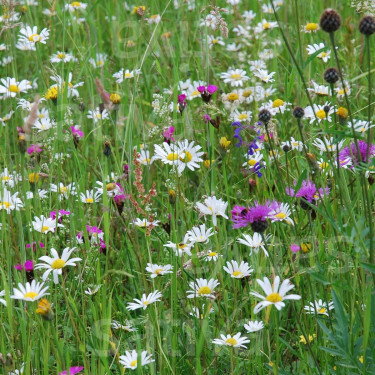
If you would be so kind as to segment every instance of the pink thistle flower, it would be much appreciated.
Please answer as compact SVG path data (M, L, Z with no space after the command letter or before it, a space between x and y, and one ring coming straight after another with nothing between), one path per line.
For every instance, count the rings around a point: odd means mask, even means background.
M34 153L38 154L42 152L42 148L37 145L32 144L27 150L27 153L30 155Z

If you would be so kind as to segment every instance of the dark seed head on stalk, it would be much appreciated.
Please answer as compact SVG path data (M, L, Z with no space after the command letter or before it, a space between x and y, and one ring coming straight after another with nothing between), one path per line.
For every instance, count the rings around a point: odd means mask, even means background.
M293 109L293 116L298 119L304 118L303 117L305 114L305 112L303 108L298 106Z
M332 67L333 68L328 68L324 73L324 79L327 83L332 84L336 83L339 79L339 73L337 69Z
M258 220L251 223L251 227L253 231L258 233L262 233L266 230L268 226L268 221Z
M369 36L375 33L375 18L372 16L364 16L361 20L359 24L359 29L360 33L365 34L363 35Z
M341 17L337 11L333 9L326 9L322 14L320 19L320 23L319 23L322 30L328 33L331 33L336 31L340 28L341 24Z
M259 121L265 124L266 124L271 120L272 116L270 112L266 109L262 109L259 113L258 117Z
M291 150L290 146L286 145L283 146L283 151L286 153L290 151Z

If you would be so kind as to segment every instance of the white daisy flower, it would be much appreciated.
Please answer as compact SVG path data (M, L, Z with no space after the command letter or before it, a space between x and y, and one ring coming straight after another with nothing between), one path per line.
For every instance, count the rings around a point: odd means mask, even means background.
M335 88L336 94L337 94L337 98L341 99L345 97L345 92L346 94L346 95L350 95L351 91L349 84L349 82L345 80L344 83L345 91L344 88L342 86Z
M59 51L55 54L52 54L50 58L50 62L53 63L57 63L61 62L66 63L71 61L75 59L74 58L72 54L64 52Z
M245 71L241 69L233 69L229 68L227 72L224 72L220 74L220 78L224 80L224 83L230 83L232 87L237 87L242 86L245 81L249 80L249 78L246 74L246 71Z
M244 18L246 23L251 23L252 20L256 17L256 13L255 13L251 10L247 11L245 11L242 15L243 19Z
M208 35L207 37L207 41L210 49L214 47L216 45L220 45L224 46L226 44L221 36L216 37L212 35Z
M212 341L213 344L234 347L241 347L247 349L247 346L243 344L247 344L251 341L246 337L241 337L241 333L239 331L237 334L233 335L229 334L225 336L224 334L220 334L221 338L217 338Z
M243 261L242 260L240 264L239 265L237 261L233 260L231 262L227 261L227 267L223 266L224 271L231 275L232 278L236 278L239 279L245 277L250 276L254 269L250 268L248 263Z
M94 58L90 58L89 61L91 65L95 68L99 68L103 67L105 62L107 59L107 55L103 53L97 53L95 59Z
M302 26L301 31L305 33L315 33L320 29L319 24L315 23L307 23L307 24Z
M137 299L132 299L136 302L129 302L127 307L125 307L129 310L134 310L142 308L143 308L144 311L149 305L158 301L160 301L161 296L162 298L162 293L157 290L147 295L145 294L142 295L141 300Z
M259 331L263 329L264 327L264 323L261 321L250 321L246 324L244 324L244 327L248 333L251 333Z
M21 28L19 32L19 41L21 42L38 43L46 44L46 42L49 38L49 30L45 27L38 35L37 29L38 31L38 26L31 27L26 25L26 26Z
M206 279L199 278L194 282L189 282L189 287L193 290L188 290L187 292L187 296L188 298L192 298L205 297L211 299L215 299L215 297L213 293L215 288L220 284L218 281L219 280L211 279L207 281Z
M274 280L274 284L272 285L267 277L265 277L261 280L257 279L258 284L260 285L266 295L267 296L263 296L256 292L251 292L250 294L263 300L257 304L254 309L254 313L256 314L264 308L270 305L275 305L277 310L281 310L285 305L284 301L290 299L294 300L298 300L302 297L294 294L286 295L290 290L294 288L294 285L290 283L290 279L285 279L280 286L280 277L276 276Z
M283 149L284 146L288 146L289 148L293 150L302 151L303 149L303 143L300 141L295 140L292 136L291 139L287 141L283 142L280 144L280 148Z
M38 189L37 193L36 194L37 197L42 200L42 199L46 199L48 197L48 193L47 190L42 189ZM30 191L27 191L26 194L26 198L29 199L33 199L34 197L34 192Z
M221 99L224 104L225 108L231 110L232 113L239 105L245 101L245 97L243 97L242 92L239 90L233 90L233 91L227 94L225 93L221 95Z
M32 128L37 130L38 133L49 130L50 129L54 126L54 123L48 118L40 118L36 120Z
M319 149L321 154L325 152L335 152L336 154L337 149L339 150L343 147L344 141L344 139L337 143L334 143L334 139L333 137L327 138L329 137L323 137L323 141L322 139L316 138L312 144Z
M128 69L124 70L124 68L123 67L120 71L113 74L113 77L116 78L116 82L120 84L121 83L125 80L128 79L134 78L134 76L142 74L140 69L136 69L131 71Z
M202 312L200 312L199 308L195 306L192 307L192 309L193 311L189 313L189 315L194 317L198 319L203 319L205 318L206 309L205 308L205 304L203 304L202 307ZM214 312L214 309L211 307L208 312L208 314L211 314ZM206 317L210 317L208 315Z
M292 211L288 203L281 203L276 209L272 211L268 214L268 218L273 222L280 221L285 221L289 224L294 225L294 221L293 220L290 216L292 212Z
M138 367L138 355L135 349L131 351L126 351L124 355L119 356L119 363L123 365L125 369L126 368L134 370ZM152 354L148 354L148 352L146 351L142 351L141 355L141 359L140 366L144 366L155 361L156 360L152 359Z
M54 87L58 88L61 91L63 91L66 85L68 92L68 98L73 97L79 97L79 93L77 89L79 87L83 86L85 82L80 82L76 84L73 84L72 81L73 76L72 72L69 72L68 76L68 80L66 83L64 80L61 76L57 75L53 76L50 77L50 79L56 82L56 85L52 85L51 88Z
M205 19L201 19L200 24L200 26L205 26L209 27L214 30L216 30L218 21L216 16L211 14L208 14Z
M59 200L68 199L70 196L75 195L77 194L76 189L75 183L74 182L67 185L64 185L64 184L60 182L58 185L54 184L51 184L50 187L50 191L54 192L59 193L58 198L59 196Z
M268 70L262 69L258 69L253 72L254 76L258 78L262 81L266 83L270 82L274 82L274 80L272 77L277 73L275 72L268 73Z
M149 24L158 24L161 20L161 16L159 14L155 14L155 15L150 16L150 18L146 19Z
M255 33L262 33L260 32L271 30L277 27L279 27L278 26L277 22L272 21L268 21L264 19L262 21L258 23L254 29Z
M14 294L9 298L32 302L38 300L46 295L50 294L45 292L48 290L48 286L44 288L44 283L36 282L36 280L32 280L31 284L28 281L24 287L20 282L18 285L18 290L17 288L13 288L13 292Z
M230 120L233 121L244 123L248 123L251 121L252 117L252 112L250 111L240 111L237 109L235 109L230 115Z
M216 262L222 255L212 250L208 250L206 254L203 257L204 260L207 261L212 261Z
M91 204L95 202L99 202L102 194L98 191L90 190L86 190L86 192L84 193L80 193L80 201L87 204Z
M7 306L7 303L5 299L1 298L0 299L0 304L4 304L2 305ZM3 291L0 291L0 297L4 297L5 295L5 290L1 290Z
M42 215L43 216L38 217L34 217L34 219L32 222L32 226L34 230L44 234L55 231L56 227L64 227L64 225L57 223L56 225L56 221L55 219L47 218Z
M128 324L123 325L118 322L114 320L111 323L111 327L114 329L118 330L120 329L127 332L134 332L138 330L137 328L130 327L132 326Z
M2 117L0 117L0 123L4 126L6 126L6 124L12 117L14 113L15 112L11 110L9 113Z
M324 43L320 43L318 44L308 45L306 49L309 55L315 54L318 51L325 48L325 47ZM329 50L321 52L316 56L321 59L326 63L330 59L331 51Z
M163 146L157 145L154 146L155 154L154 158L157 160L161 160L164 164L172 165L176 165L177 166L180 161L179 160L179 151L177 145L173 144L169 145L166 141L161 145Z
M8 168L5 167L3 172L0 173L0 182L4 185L6 185L13 188L18 181L22 181L22 176L17 174L16 172L10 173L9 174Z
M317 120L319 124L322 120L325 120L329 122L331 122L331 115L334 111L334 107L330 105L331 104L327 102L323 105L321 105L313 104L313 107L309 106L305 108L305 115L304 117L310 120L310 124ZM325 111L325 109L328 109L328 112Z
M16 48L20 50L27 51L36 51L36 45L34 42L30 42L25 40L21 41L17 41L15 45Z
M87 7L87 3L77 2L79 1L75 1L69 4L65 4L65 11L73 12L77 10L85 10Z
M13 196L5 187L0 193L0 210L6 210L7 214L10 214L12 210L20 211L18 210L24 206L22 201L18 196L19 192L14 193Z
M181 256L185 254L187 254L189 256L191 256L192 255L191 250L194 244L190 242L189 241L189 236L187 235L185 235L184 240L180 243L176 244L170 241L168 241L168 243L162 246L172 248L176 256Z
M217 224L217 216L220 216L226 219L228 219L228 217L225 213L226 210L228 206L228 202L224 202L222 199L218 199L214 196L210 197L207 197L204 201L204 203L197 202L196 205L197 209L199 210L201 214L205 216L207 215L211 215L213 220L213 225L216 226Z
M136 159L143 165L151 165L155 159L155 156L151 157L150 156L150 152L149 150L141 149L139 153L140 154L138 158Z
M187 239L190 242L194 244L195 243L208 243L209 239L215 232L214 233L214 228L209 228L207 231L205 224L203 224L198 227L199 226L195 226L190 230L186 233Z
M244 156L248 160L241 165L244 167L246 167L250 169L253 169L256 164L262 161L263 157L263 156L262 152L258 151L255 151L252 156L246 153Z
M253 251L257 254L259 251L259 249L262 249L266 257L270 256L269 255L265 247L262 236L258 233L256 231L253 235L253 236L245 234L241 234L244 238L245 239L240 238L236 241L246 246L250 247L250 255L251 255ZM271 237L271 234L267 234L264 238L267 242Z
M75 258L69 259L71 255L76 248L75 247L71 248L67 247L63 251L61 258L55 249L51 247L51 257L47 256L43 256L38 259L46 263L42 263L36 264L35 269L46 269L42 277L43 281L46 281L52 271L53 276L53 280L55 284L59 284L58 276L62 274L63 268L68 267L66 266L71 266L75 267L77 262L83 260L80 258Z
M87 295L91 295L90 296L97 294L97 293L102 286L103 285L97 285L93 286L93 288L92 290L90 286L87 290L86 290L83 292Z
M334 305L333 301L327 302L323 302L320 298L318 301L310 302L310 304L306 306L304 306L304 311L305 309L306 313L311 314L324 315L329 316L328 311L334 309Z
M281 99L277 99L273 101L271 100L270 100L266 103L262 105L259 109L260 110L264 109L268 109L272 115L276 115L279 113L283 113L290 110L290 108L288 108L291 104L292 103L285 102Z
M375 125L371 124L367 121L359 120L354 120L353 123L354 130L358 132L363 134L369 129L374 127ZM352 128L352 124L348 122L347 127L351 129Z
M5 94L2 98L7 99L5 98L15 97L18 93L22 92L25 93L30 89L32 88L29 81L27 80L18 81L14 78L9 77L5 78L1 78L0 81L1 81L0 88L0 94Z
M151 272L151 278L156 278L157 276L161 276L169 273L173 273L173 266L169 264L165 265L161 265L149 263L147 263L146 272L147 270L150 274Z
M242 48L242 44L240 42L239 44L233 43L229 43L231 44L227 44L226 49L228 51L233 52L237 52Z
M185 140L178 142L177 145L179 155L178 162L179 160L178 167L178 173L182 173L185 167L193 171L196 169L200 169L200 165L198 164L204 160L200 157L205 153L201 151L199 151L202 147L198 145L194 145L194 141L189 142L186 138Z
M156 225L157 227L159 222L158 220L150 222L146 219L145 218L143 219L136 218L136 220L134 220L132 224L138 226L140 228L146 228L152 225L155 227Z
M325 96L329 96L331 95L330 90L331 89L327 86L317 84L315 81L310 82L313 84L313 88L308 88L307 90L313 94L319 96L323 97Z

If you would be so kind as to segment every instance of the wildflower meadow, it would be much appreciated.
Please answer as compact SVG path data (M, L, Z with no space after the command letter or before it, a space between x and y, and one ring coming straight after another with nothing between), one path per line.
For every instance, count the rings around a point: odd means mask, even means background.
M63 1L59 0L2 0L0 12L0 375L121 375L125 374L224 375L330 375L375 374L375 143L374 139L375 1L225 0L146 0L142 3L120 0Z

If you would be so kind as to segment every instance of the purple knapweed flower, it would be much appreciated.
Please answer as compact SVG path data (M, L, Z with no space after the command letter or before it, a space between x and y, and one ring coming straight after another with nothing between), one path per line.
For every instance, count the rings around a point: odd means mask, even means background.
M348 146L344 147L339 153L339 161L341 166L347 160L351 160L353 165L356 165L360 162L367 162L367 157L368 155L370 160L375 154L375 145L370 144L370 147L363 139L358 142L358 149L357 149L357 145L353 142ZM359 148L360 159L358 153Z

